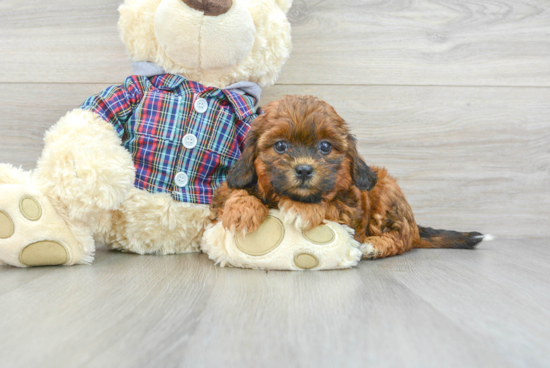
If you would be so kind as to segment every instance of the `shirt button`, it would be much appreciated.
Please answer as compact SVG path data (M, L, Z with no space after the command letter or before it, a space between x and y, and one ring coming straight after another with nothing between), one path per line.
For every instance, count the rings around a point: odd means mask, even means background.
M186 187L189 181L188 175L182 172L179 172L175 177L175 182L178 187Z
M183 141L183 146L188 149L192 149L196 147L197 143L197 138L195 135L191 134L188 134L184 136Z
M202 114L203 113L208 109L208 103L205 99L201 98L200 98L195 101L194 107L197 112Z

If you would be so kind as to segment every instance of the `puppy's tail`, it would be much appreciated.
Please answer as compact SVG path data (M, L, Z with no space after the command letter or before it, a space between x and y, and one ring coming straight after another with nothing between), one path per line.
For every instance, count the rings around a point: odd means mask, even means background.
M489 235L484 235L478 232L460 232L448 230L438 230L427 227L418 226L420 237L420 241L414 245L418 248L443 248L466 249L473 249L478 244L483 241L488 241L493 240L493 236Z

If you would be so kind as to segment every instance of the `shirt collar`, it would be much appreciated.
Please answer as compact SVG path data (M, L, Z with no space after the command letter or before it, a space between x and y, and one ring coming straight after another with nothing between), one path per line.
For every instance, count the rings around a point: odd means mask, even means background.
M255 108L259 103L262 91L262 89L257 83L246 81L241 81L219 90L223 92L227 98L233 105L237 114L241 119L254 114ZM132 65L134 75L139 75L148 77L152 77L156 76L160 77L158 88L164 90L172 90L177 88L188 79L180 75L167 73L162 67L154 63L148 62L133 62ZM196 83L197 87L209 88L198 83L189 81L189 83Z
M222 90L222 91L233 106L235 112L239 119L239 120L243 120L256 113L256 107L255 109L256 102L255 98L251 96L231 91L226 90Z
M162 90L167 91L172 91L180 87L183 83L188 81L183 77L178 75L168 74L153 75L151 80L155 87Z

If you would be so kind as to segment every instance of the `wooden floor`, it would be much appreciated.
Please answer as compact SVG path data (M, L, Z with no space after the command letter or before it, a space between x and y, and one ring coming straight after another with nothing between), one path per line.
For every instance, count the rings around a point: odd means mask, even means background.
M128 255L100 250L93 266L27 269L0 267L0 367L284 367L550 367L550 2L546 0L294 0L290 15L294 50L276 85L263 91L262 105L285 94L313 94L333 104L359 138L359 150L369 164L385 165L399 180L420 224L440 228L476 230L497 235L500 240L484 244L477 251L424 250L385 260L363 262L354 270L326 272L263 272L215 267L204 254L162 257ZM44 132L66 113L111 84L121 84L132 70L116 28L120 0L0 0L0 161L33 169L42 149Z
M270 272L216 267L204 254L156 257L124 254L101 249L93 266L30 269L0 268L0 367L25 367L245 367L549 367L550 360L550 245L548 240L497 240L482 244L478 250L416 250L405 255L378 261L364 261L355 269L344 271L312 272Z

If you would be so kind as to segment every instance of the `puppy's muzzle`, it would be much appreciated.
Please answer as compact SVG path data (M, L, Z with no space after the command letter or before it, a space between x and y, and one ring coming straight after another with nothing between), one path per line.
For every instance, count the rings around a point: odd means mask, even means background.
M298 178L304 183L308 180L313 176L314 170L312 166L310 165L299 165L295 167L295 171Z

